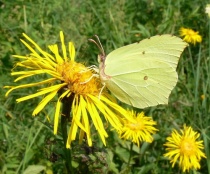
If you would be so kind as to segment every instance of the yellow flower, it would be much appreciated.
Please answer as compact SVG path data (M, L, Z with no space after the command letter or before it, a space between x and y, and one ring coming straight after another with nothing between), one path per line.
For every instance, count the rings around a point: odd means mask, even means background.
M205 95L203 94L200 96L202 101L203 100L205 99Z
M205 154L200 150L204 148L203 145L203 141L197 141L198 137L199 139L200 134L196 132L190 127L188 127L184 125L184 129L183 130L182 129L180 135L175 129L172 133L171 136L167 138L167 142L163 145L167 147L166 149L167 153L164 154L164 156L169 158L173 168L177 160L178 162L179 160L179 166L182 168L183 172L188 171L191 169L197 169L201 168L199 163L202 157L206 158Z
M11 75L18 76L14 82L36 75L43 74L48 74L48 79L38 82L16 86L16 87L7 86L7 88L12 88L6 93L6 97L13 90L35 86L46 85L46 87L33 94L17 99L17 103L40 96L44 96L42 100L34 110L32 115L36 115L54 98L59 94L56 105L54 120L54 134L57 133L58 126L62 101L70 101L69 106L71 108L71 125L68 136L66 147L70 149L71 142L76 139L78 129L80 128L79 141L81 142L85 135L89 146L92 146L91 131L91 125L93 125L98 132L102 141L106 145L105 139L108 135L103 125L104 121L100 116L100 113L102 113L106 121L110 123L117 130L122 127L120 113L125 115L126 111L118 105L112 97L104 90L101 92L102 85L99 80L94 71L80 63L74 62L75 54L75 49L73 43L69 41L68 48L68 52L64 41L64 37L63 32L60 32L60 36L62 49L62 57L59 53L58 45L50 45L49 48L53 54L50 54L41 49L36 43L25 34L22 34L30 44L23 40L21 40L26 47L31 51L31 54L26 56L15 55L14 57L19 58L20 62L15 65L26 69L24 71L12 72ZM115 114L116 110L118 114Z
M137 144L139 146L141 141L149 142L150 144L153 140L152 134L155 134L157 130L155 127L152 127L157 124L155 123L157 122L153 121L151 117L148 117L144 115L144 112L139 113L137 114L133 111L127 111L127 113L131 119L132 117L134 121L131 122L131 121L125 118L123 120L123 128L118 132L121 138L124 139L129 139L133 142Z
M198 42L199 44L202 40L202 38L200 34L199 36L199 32L196 32L191 29L185 28L182 27L180 30L180 36L184 37L183 40L189 43L193 43L194 45Z

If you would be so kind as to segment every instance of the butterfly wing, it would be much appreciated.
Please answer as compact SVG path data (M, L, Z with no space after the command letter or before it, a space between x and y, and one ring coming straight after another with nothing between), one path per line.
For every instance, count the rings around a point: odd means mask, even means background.
M155 36L148 39L142 40L141 42L122 47L111 52L106 58L104 65L104 73L111 78L104 80L107 87L117 98L123 102L138 108L143 108L160 104L167 104L169 95L176 84L178 79L176 69L180 55L187 44L177 37L169 35L163 35L161 36Z

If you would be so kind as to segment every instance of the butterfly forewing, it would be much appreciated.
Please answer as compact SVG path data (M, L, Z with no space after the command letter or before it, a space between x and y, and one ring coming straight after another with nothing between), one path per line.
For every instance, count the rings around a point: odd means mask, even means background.
M138 43L131 44L117 49L111 52L106 58L105 64L108 66L113 66L114 63L125 60L125 61L130 59L130 57L135 57L139 59L145 59L148 57L153 57L153 59L159 60L169 64L176 69L177 64L181 54L184 49L187 45L183 40L177 37L170 35L159 35L158 36L150 37L152 38L142 40Z

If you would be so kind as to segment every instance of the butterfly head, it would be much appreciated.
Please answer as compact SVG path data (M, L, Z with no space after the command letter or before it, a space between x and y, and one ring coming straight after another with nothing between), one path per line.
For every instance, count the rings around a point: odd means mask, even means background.
M106 55L103 48L99 38L97 35L94 35L96 39L96 41L93 39L89 39L89 41L93 42L99 49L101 53L98 55L99 69L99 75L102 82L104 83L104 81L109 80L111 77L107 75L106 75L104 71L105 71L105 65Z
M100 64L104 64L106 57L106 55L100 54L98 56L98 63Z

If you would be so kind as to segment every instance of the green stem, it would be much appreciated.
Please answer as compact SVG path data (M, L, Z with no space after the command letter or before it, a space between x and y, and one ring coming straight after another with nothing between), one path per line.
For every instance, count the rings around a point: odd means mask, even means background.
M192 54L190 46L188 46L189 55L190 59L191 66L193 73L193 77L195 77L195 70L193 61Z
M194 66L192 54L190 46L188 46L189 55L190 59L191 68L193 73L193 77L195 80L196 76L195 70ZM195 104L197 99L196 97L197 93L196 95L196 89L194 89L194 97L193 104L194 102L193 107L193 121L196 117L196 108Z
M132 155L133 143L134 142L131 142L130 147L130 154L127 165L129 168L130 164L130 163Z
M209 41L208 43L210 43L210 17L209 16L208 22L209 34L209 39L208 37ZM208 48L209 54L208 56L210 57L210 44L209 45L209 50ZM209 63L210 65L210 60Z
M71 155L71 149L67 149L66 146L68 136L67 131L68 131L67 127L68 129L68 124L70 119L71 107L73 100L74 96L73 95L67 98L65 98L61 101L63 102L63 106L61 120L61 128L63 139L64 146L65 162L66 167L68 174L73 174L72 162Z
M199 100L198 91L200 76L200 69L201 53L201 45L200 43L199 50L199 51L197 63L197 68L195 76L196 75L195 77L194 75L195 81L195 86L194 101L195 99L194 104L194 121L197 116L196 115L198 112L198 105L197 105L199 101L197 100ZM201 115L199 113L200 123L201 124L202 122Z
M193 77L196 79L195 84L195 98L199 97L198 96L198 88L200 76L200 67L201 53L201 44L199 48L199 53L197 63L197 68L196 77Z

